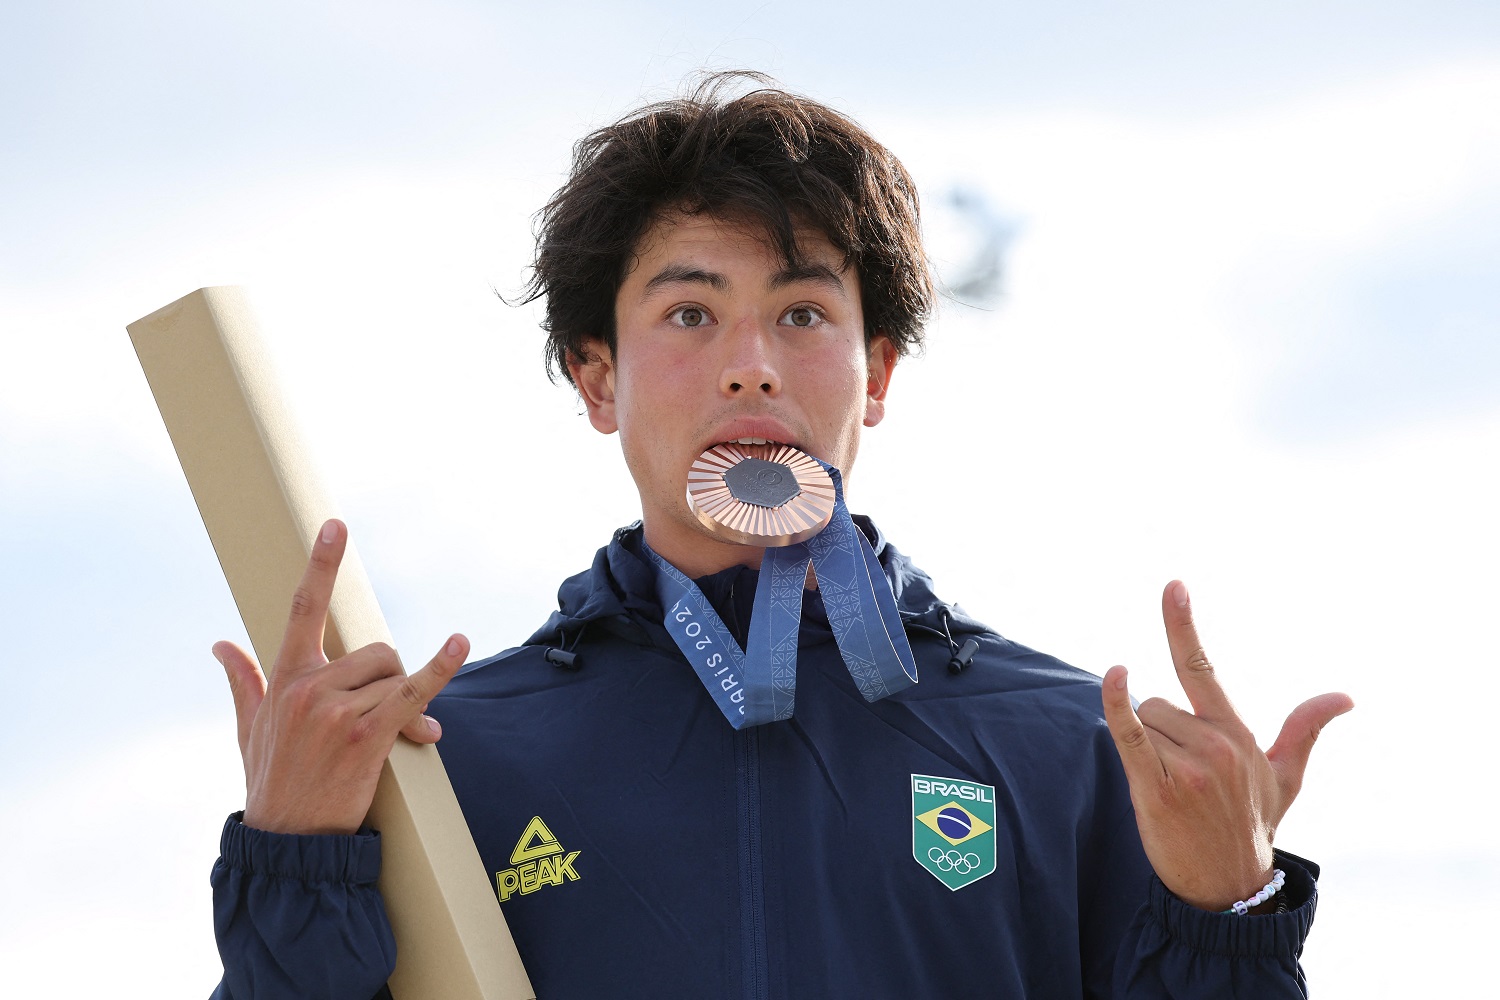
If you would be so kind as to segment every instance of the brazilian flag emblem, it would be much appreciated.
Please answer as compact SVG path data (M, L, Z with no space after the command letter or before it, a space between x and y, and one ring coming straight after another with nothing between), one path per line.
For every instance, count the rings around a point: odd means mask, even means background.
M918 863L951 890L960 889L993 872L996 866L995 807L995 787L953 778L912 774L911 778L913 826L913 856Z

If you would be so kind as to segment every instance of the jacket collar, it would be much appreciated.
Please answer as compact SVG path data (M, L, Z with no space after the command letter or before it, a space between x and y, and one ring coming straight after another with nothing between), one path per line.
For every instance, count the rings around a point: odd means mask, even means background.
M597 552L591 568L566 580L558 590L559 608L525 644L572 647L584 629L601 628L635 644L677 648L662 623L663 611L656 596L655 571L641 553L642 526L639 521L616 531L610 543ZM898 610L908 631L956 635L987 631L985 626L934 595L931 579L888 541L871 520L863 515L854 515L854 523L869 539L895 595ZM744 595L753 594L758 572L744 567L733 567L696 581L711 602L730 618L735 611L726 608L726 602L745 604Z

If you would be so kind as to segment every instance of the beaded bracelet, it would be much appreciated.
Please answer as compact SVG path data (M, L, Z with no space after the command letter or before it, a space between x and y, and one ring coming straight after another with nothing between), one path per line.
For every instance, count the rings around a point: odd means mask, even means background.
M1248 914L1250 909L1265 902L1274 896L1284 887L1285 873L1279 869L1275 869L1272 880L1253 896L1246 900L1233 903L1229 909L1220 912L1227 914L1232 913L1243 916Z

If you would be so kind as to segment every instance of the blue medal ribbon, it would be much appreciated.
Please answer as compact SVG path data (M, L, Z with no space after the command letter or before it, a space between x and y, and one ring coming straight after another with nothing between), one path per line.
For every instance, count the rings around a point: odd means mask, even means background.
M838 649L861 695L871 702L917 683L917 668L897 610L894 594L868 539L857 529L844 502L841 472L818 459L833 481L836 496L832 518L824 529L808 541L765 549L748 634L748 651L743 651L696 584L642 541L643 550L655 567L658 597L665 612L664 625L735 730L792 717L794 708L798 641L807 568L811 563Z

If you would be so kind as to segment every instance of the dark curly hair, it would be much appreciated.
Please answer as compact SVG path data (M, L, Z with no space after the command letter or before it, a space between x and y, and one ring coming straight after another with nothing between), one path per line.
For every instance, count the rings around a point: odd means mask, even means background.
M546 359L550 375L571 379L567 364L588 361L584 341L594 337L615 350L615 297L631 266L639 240L665 212L703 213L759 225L789 268L801 266L796 228L818 229L858 274L867 338L884 333L902 355L919 347L935 295L920 237L918 200L913 181L895 157L850 119L815 101L779 89L760 73L736 72L710 75L687 97L653 104L585 137L575 147L570 178L538 214L536 258L521 302L545 297ZM757 87L737 97L730 95L748 83Z

